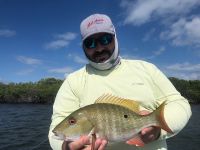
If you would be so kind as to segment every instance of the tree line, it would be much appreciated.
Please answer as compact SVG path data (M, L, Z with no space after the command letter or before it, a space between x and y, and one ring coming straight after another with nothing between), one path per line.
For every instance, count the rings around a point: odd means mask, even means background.
M187 80L179 79L172 77L169 78L172 83L181 94L183 96L188 99L190 103L200 103L200 80Z
M12 83L6 84L0 83L0 103L42 103L44 104L53 103L54 100L57 92L63 81L63 80L52 78L48 78L46 79L41 79L41 80L37 82L19 83Z
M45 79L41 79L41 80L37 82L19 83L10 83L8 84L0 83L0 103L34 103L51 104L53 103L58 90L61 85L63 81L63 80L52 78L47 78ZM172 77L171 76L170 80L176 88L184 97L188 99L190 103L200 103L200 80L184 80Z

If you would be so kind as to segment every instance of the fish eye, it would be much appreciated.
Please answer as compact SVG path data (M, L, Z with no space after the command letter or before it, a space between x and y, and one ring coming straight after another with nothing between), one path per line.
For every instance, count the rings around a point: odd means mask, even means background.
M76 122L77 121L73 118L70 118L68 121L68 122L70 125L74 125Z
M125 113L124 118L128 118L128 114L127 116Z

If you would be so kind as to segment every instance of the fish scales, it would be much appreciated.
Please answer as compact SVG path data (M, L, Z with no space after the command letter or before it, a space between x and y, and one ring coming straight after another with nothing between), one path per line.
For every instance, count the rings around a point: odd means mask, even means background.
M116 139L114 138L118 137L117 132L118 130L119 132L120 128L118 128L118 124L119 125L117 121L119 118L118 113L117 115L118 110L117 107L112 107L114 108L108 107L110 108L109 111L110 116L108 121L109 121L108 125L109 124L108 128L109 127L108 131L108 135L107 135L109 139Z
M112 112L116 112L112 115L115 116L115 119L113 119L113 123L111 123L115 125L113 128L113 137L111 137L115 140L117 140L121 137L118 135L122 135L120 136L124 135L124 130L125 132L127 128L126 127L127 123L128 125L128 120L127 118L124 122L124 114L128 114L123 110L119 108L121 107L114 107L115 110ZM111 118L112 120L112 117Z
M112 124L113 126L111 130L110 131L110 135L114 137L111 138L116 139L118 138L117 132L120 132L121 134L121 128L119 128L119 123L118 123L115 121L119 119L119 115L116 113L114 112L118 112L118 107L113 108L116 110L112 111L112 116L110 117L112 120ZM121 120L118 121L121 122Z
M125 136L130 134L131 128L134 132L133 128L135 127L133 125L135 121L133 120L138 120L139 118L132 114L135 113L128 109L117 105L107 104L97 104L99 105L94 105L87 111L88 115L87 115L91 120L91 121L94 125L99 135L115 141L116 140L120 138L121 138L122 135L126 135ZM124 116L128 116L128 118L127 118Z

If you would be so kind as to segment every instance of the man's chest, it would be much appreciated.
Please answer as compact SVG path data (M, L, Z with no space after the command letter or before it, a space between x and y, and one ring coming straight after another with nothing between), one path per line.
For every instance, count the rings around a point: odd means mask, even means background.
M129 99L141 102L142 103L149 105L155 99L153 93L153 91L151 87L150 82L145 80L139 76L135 75L130 76L130 73L128 76L124 75L121 75L109 77L103 77L93 76L89 77L85 83L84 88L83 87L81 98L82 96L82 105L87 105L95 102L95 100L99 97L104 94L109 94L111 95Z

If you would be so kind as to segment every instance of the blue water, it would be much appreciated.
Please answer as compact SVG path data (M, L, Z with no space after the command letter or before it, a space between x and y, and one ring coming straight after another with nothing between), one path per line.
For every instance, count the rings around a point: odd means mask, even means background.
M171 150L199 150L200 148L200 114L200 105L191 105L192 107L192 116L189 121L185 128L177 135L176 136L169 139L168 142L168 149Z
M0 104L0 150L51 150L47 138L49 125L52 112L52 105L25 104ZM200 105L192 105L192 109L193 115L186 127L176 136L168 140L168 144L169 150L200 150L200 121L199 117L200 113Z
M48 130L50 122L50 118L52 113L52 106L50 105L41 105L33 104L35 105L29 104L0 104L0 150L49 150L51 149L48 142L47 138Z

